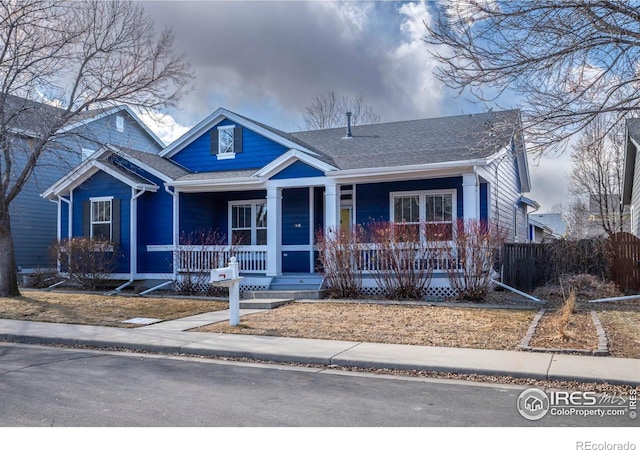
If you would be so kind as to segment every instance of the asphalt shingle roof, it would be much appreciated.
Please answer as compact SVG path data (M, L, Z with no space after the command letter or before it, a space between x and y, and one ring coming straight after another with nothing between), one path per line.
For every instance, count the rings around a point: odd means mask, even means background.
M350 169L399 166L448 162L488 157L507 145L512 137L520 128L520 115L517 109L497 112L365 125L351 127L353 138L345 138L347 127L291 133L289 134L329 157L339 169Z
M173 180L180 178L190 173L189 171L169 159L161 157L156 154L134 150L128 148L116 147L117 150L137 160L163 174Z

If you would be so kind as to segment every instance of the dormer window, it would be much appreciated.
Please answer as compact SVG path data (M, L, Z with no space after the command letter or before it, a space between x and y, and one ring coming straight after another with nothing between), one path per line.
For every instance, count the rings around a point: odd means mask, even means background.
M235 125L224 125L217 127L211 131L211 153L216 154L218 160L225 159L233 159L237 153L242 153L242 128Z
M219 144L218 153L219 155L226 154L230 154L234 153L234 126L228 126L224 127L218 127L218 146Z

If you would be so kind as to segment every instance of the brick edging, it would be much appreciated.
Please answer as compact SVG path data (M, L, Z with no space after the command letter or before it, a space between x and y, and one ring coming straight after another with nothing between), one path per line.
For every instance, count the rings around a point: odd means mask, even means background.
M592 310L590 314L598 336L598 347L596 350L576 349L555 348L533 347L529 345L531 340L535 334L538 324L547 310L543 308L537 312L532 321L527 332L521 342L519 348L524 351L537 352L557 353L562 354L578 354L598 356L607 356L610 354L608 348L608 339L599 319L596 312Z

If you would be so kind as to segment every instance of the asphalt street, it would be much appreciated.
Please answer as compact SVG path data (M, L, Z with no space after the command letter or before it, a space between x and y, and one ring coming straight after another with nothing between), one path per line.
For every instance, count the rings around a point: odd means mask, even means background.
M208 359L71 349L0 343L0 426L109 427L234 427L239 426L262 427L283 426L326 427L347 427L552 426L598 427L603 426L636 426L628 417L545 417L538 421L529 421L519 415L515 404L524 387L395 377L286 366L233 363Z

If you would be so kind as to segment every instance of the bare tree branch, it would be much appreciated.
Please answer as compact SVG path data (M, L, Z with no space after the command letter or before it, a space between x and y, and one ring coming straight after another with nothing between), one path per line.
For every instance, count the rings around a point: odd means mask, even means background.
M612 124L620 123L627 113L640 110L640 77L637 62L640 58L640 6L637 1L542 0L538 1L445 0L438 5L434 21L425 24L428 32L425 41L436 46L432 54L441 64L435 76L460 93L467 92L478 101L493 101L509 92L522 97L523 119L531 148L540 152L564 151L568 144L567 138L582 131L600 115L607 114Z
M305 129L310 130L344 127L346 123L345 115L347 111L352 113L351 121L352 125L360 125L377 123L381 120L379 114L375 113L372 107L367 105L363 94L351 97L344 96L340 97L332 90L327 90L317 94L312 98L311 103L305 110L303 117Z
M17 295L14 255L11 240L9 206L23 189L45 155L64 151L65 126L78 120L83 111L125 104L143 110L161 110L175 105L188 90L192 72L183 55L176 51L172 30L166 29L158 34L140 3L125 1L97 1L23 0L0 3L0 295Z

